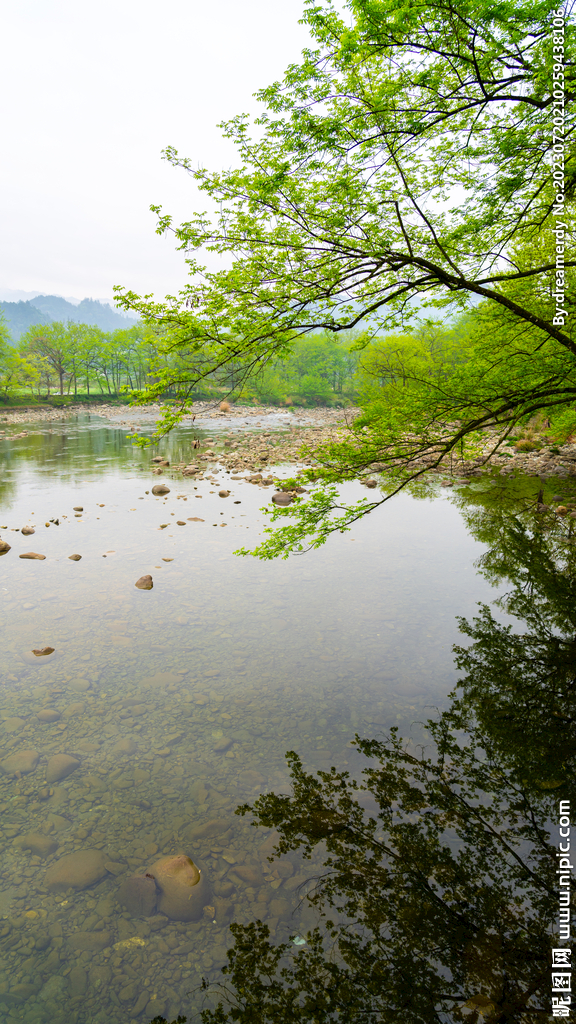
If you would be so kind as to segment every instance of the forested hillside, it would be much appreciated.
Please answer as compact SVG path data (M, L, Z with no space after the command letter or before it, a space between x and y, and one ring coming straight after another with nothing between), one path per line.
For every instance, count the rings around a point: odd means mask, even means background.
M108 304L85 297L77 306L60 296L48 295L46 296L37 296L28 301L10 302L0 302L0 310L3 314L12 340L16 342L27 329L33 325L46 324L55 321L82 323L96 326L107 331L124 328L137 323L137 318L122 316Z

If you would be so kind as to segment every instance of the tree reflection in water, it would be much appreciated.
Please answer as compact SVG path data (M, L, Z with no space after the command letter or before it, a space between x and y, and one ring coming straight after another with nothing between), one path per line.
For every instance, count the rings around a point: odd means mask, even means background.
M292 796L265 795L238 813L253 812L255 824L278 829L277 851L323 852L324 869L308 899L322 915L322 927L307 935L307 945L272 944L267 927L259 922L232 926L235 939L217 1007L201 1011L202 1024L295 1024L396 1022L422 1024L538 1022L550 1015L550 954L557 918L555 834L558 800L572 798L575 742L574 724L576 584L575 553L567 520L535 512L534 494L520 495L516 508L493 499L486 491L463 508L473 533L490 546L480 568L498 586L506 581L510 590L495 603L514 623L502 624L486 606L471 625L462 619L461 630L474 641L469 648L456 648L457 665L465 672L447 710L427 725L434 744L417 756L394 731L383 740L356 740L368 762L359 783L342 771L307 773L296 753L288 753L293 789ZM371 812L364 811L367 794L372 796Z

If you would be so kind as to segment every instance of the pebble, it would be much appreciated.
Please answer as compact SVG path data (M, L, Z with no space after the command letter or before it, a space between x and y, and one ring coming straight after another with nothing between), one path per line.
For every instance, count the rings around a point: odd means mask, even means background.
M151 575L145 575L136 580L135 587L140 590L149 590L153 589L153 580Z
M46 556L45 555L33 552L29 552L25 553L19 554L19 558L23 559L36 560L45 560Z
M101 850L89 849L77 851L61 858L49 867L44 878L44 883L50 892L60 892L70 889L83 890L103 878L107 873L104 864L104 856Z
M84 510L85 509L81 506L75 506L77 507L73 507L73 511L78 512L83 512Z

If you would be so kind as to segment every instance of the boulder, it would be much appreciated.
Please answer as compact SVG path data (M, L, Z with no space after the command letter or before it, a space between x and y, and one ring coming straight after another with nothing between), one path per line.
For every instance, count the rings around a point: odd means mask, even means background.
M51 783L59 781L67 777L80 766L81 762L77 759L66 754L56 754L48 759L46 775L46 782Z
M10 549L11 551L11 547L6 541L0 540L0 554L6 554Z
M158 896L158 891L154 877L151 873L132 876L125 880L119 888L117 896L119 901L133 917L146 917L151 915L155 912Z
M152 486L152 494L156 496L163 495L170 493L170 489L163 483Z
M149 590L153 589L153 580L151 575L144 575L137 580L135 584L135 588L142 590Z
M34 534L35 532L34 528L29 526L26 526L21 529L21 533L25 536L29 536Z
M50 892L56 892L65 891L69 889L80 890L85 889L99 881L107 874L102 851L94 849L76 851L61 858L49 867L44 878L44 883Z
M172 920L189 921L202 919L204 905L208 903L209 891L204 874L188 856L181 854L160 859L151 866L149 874L153 876L160 891L157 910Z
M293 502L294 498L292 494L288 492L281 491L276 493L272 495L272 502L280 506L287 506Z
M10 755L0 762L0 770L3 774L11 776L18 774L26 774L32 772L36 767L40 756L37 750L23 750Z

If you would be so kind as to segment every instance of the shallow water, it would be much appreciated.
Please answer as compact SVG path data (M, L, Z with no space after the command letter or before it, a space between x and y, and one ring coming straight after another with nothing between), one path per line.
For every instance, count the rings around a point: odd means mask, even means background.
M360 767L352 741L355 732L373 736L396 724L416 742L424 735L418 723L444 704L456 681L451 646L460 639L454 616L473 616L477 601L493 601L494 593L473 565L485 548L471 537L447 491L419 502L406 494L316 552L274 563L235 557L234 550L259 539L270 492L213 470L213 481L152 476L149 455L133 448L122 429L85 416L81 421L32 427L27 438L0 443L3 452L1 532L13 549L0 559L1 697L0 761L19 751L37 751L37 765L27 773L0 776L2 875L0 879L0 937L5 961L0 973L0 1009L7 1019L44 1022L147 1021L161 1012L171 1017L202 1004L195 990L202 976L217 978L230 942L227 922L263 919L277 937L306 931L314 920L300 899L315 865L293 858L271 868L266 834L232 812L239 803L288 784L284 753L294 748L310 768ZM198 922L134 916L116 900L125 878L145 872L163 855L184 853L200 863L207 883L206 910ZM66 854L101 850L101 876L79 890L53 891L44 876ZM68 776L47 784L47 760L57 754L71 755L79 764ZM192 428L181 428L162 449L174 462L190 451ZM25 850L30 832L49 837L54 852ZM133 585L144 573L153 575L154 589L142 592ZM171 488L165 499L146 493L161 479ZM42 708L59 712L52 723L37 719ZM342 489L353 500L365 493L354 483ZM43 561L17 558L30 550L46 555ZM223 479L232 492L226 500L217 496ZM36 526L32 537L15 532L28 523ZM38 657L30 652L49 646L55 653Z

